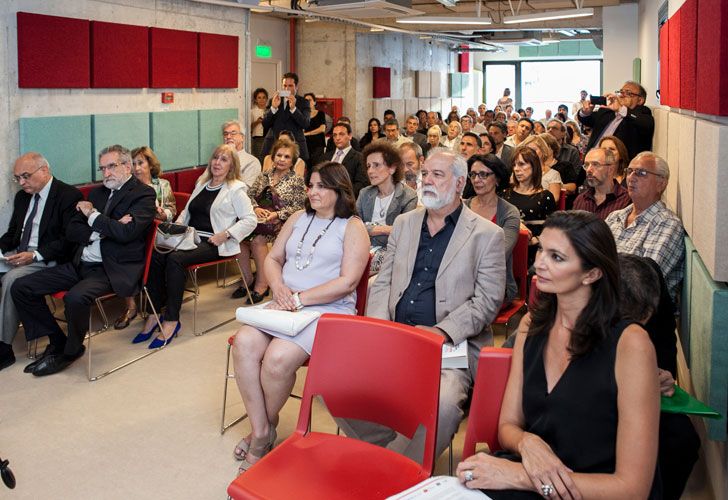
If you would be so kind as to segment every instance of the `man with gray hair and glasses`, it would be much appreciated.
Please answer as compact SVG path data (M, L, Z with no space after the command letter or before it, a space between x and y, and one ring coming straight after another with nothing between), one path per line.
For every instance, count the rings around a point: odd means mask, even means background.
M10 293L13 283L18 279L59 263L67 262L72 256L73 246L65 237L65 229L75 212L76 203L82 199L82 195L78 189L54 178L47 160L39 152L28 152L17 158L13 168L13 180L21 187L14 197L13 210L7 230L0 238L0 249L4 258L0 263L1 278L0 299L0 371L16 362L12 344L19 325L19 317Z
M251 187L261 172L261 165L259 159L244 150L244 143L245 135L242 131L242 126L240 122L236 120L226 121L222 126L223 143L231 145L236 149L240 162L242 179L248 188Z
M622 209L631 203L626 187L625 188L615 180L616 162L614 154L611 150L600 148L594 148L586 154L583 167L586 172L586 185L589 187L574 200L573 208L577 210L584 210L594 213L603 220L613 211Z
M505 272L504 233L500 227L474 213L462 203L461 194L466 182L467 166L463 156L440 147L432 151L422 166L422 202L424 206L398 216L389 237L386 258L370 290L366 316L394 321L430 331L443 337L448 344L457 345L463 343L467 354L467 366L462 368L446 368L441 371L440 400L435 455L439 456L448 446L464 415L469 392L473 383L480 350L485 345L493 345L493 335L490 326L499 311L505 293ZM402 452L415 459L422 449L422 442L415 437L410 444L402 437L396 439L393 431L374 424L346 420L341 426L347 434Z
M667 162L655 153L647 151L639 154L632 160L626 170L627 188L632 204L621 210L613 212L605 219L613 234L619 252L652 258L659 266L665 278L671 298L675 301L683 276L685 250L684 243L684 230L680 219L660 200L669 182L670 171Z
M66 228L66 238L78 247L71 261L18 279L10 289L28 340L48 336L49 346L41 357L27 366L24 371L37 376L51 375L63 370L84 354L84 338L89 326L89 316L92 303L96 298L112 292L121 297L131 297L137 293L145 264L145 243L156 212L156 194L153 188L141 182L131 175L132 159L129 150L117 144L103 149L99 154L99 171L103 176L103 184L89 192L88 201L78 201L75 206L76 212ZM68 331L66 336L46 304L45 296L60 291L67 291L63 299Z

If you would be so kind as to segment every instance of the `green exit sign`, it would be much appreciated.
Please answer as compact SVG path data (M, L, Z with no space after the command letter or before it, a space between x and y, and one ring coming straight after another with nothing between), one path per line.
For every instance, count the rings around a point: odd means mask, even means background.
M270 46L262 45L256 45L255 49L255 53L256 57L266 59L271 58L272 54L272 49Z

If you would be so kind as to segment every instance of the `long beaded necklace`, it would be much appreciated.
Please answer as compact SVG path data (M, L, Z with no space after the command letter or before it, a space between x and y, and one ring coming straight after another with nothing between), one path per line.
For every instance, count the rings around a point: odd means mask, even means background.
M314 241L307 258L305 264L301 265L302 246L305 238L316 215L313 215L303 235L297 245L295 257L295 265L297 270L303 270L310 266L317 244L319 241L325 234L336 218L334 216L328 224L319 234Z

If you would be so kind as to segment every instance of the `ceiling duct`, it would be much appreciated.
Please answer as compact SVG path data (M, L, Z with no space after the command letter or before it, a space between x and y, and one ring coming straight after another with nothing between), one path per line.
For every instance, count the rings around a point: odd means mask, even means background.
M380 18L384 18L406 16L415 16L425 13L411 8L411 0L318 0L308 2L308 10L324 14L341 16L354 19Z

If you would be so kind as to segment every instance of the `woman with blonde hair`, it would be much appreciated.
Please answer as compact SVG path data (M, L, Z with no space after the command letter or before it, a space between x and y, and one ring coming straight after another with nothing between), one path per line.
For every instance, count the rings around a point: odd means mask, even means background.
M241 179L239 158L233 146L224 144L215 149L204 172L200 177L185 208L175 222L195 228L201 240L197 247L191 250L176 250L169 253L154 252L148 278L148 290L152 304L158 312L165 306L160 335L149 344L150 349L161 347L171 342L181 327L179 318L188 266L238 254L240 250L240 243L256 228L257 220L250 201L246 193L247 187ZM151 314L142 331L134 338L133 343L146 342L158 328L156 320Z
M553 196L554 201L558 203L562 186L562 180L558 171L552 168L556 162L551 149L542 137L532 135L523 140L520 146L528 147L535 152L539 159L542 171L541 180L542 187L550 191Z

